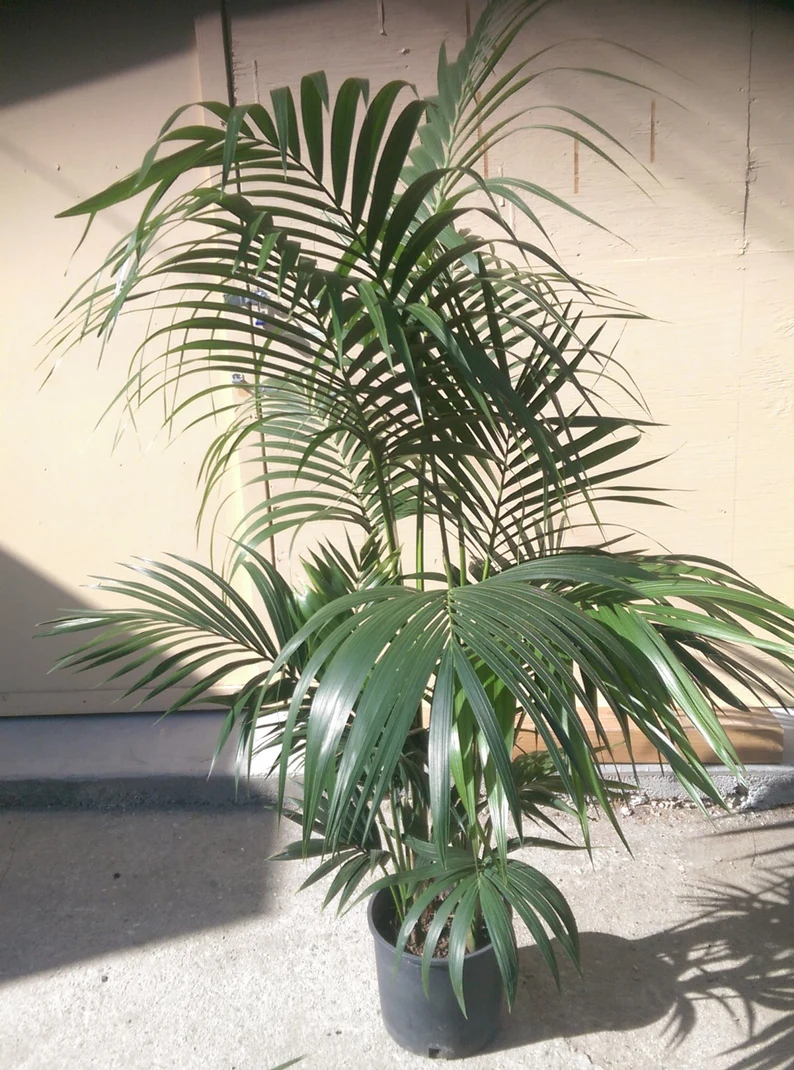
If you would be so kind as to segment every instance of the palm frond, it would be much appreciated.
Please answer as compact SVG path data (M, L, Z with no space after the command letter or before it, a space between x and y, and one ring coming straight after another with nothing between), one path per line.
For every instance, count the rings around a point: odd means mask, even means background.
M333 97L321 71L271 93L269 105L204 103L207 123L181 126L183 108L173 114L135 172L63 214L93 217L113 205L140 198L138 221L64 306L51 335L53 355L62 356L93 335L107 346L121 315L145 325L113 405L133 421L140 406L162 404L167 433L212 422L211 440L199 469L200 519L221 499L230 469L240 472L247 502L222 569L178 558L134 565L134 578L102 580L101 588L131 601L132 608L71 612L50 623L47 634L74 635L80 642L58 665L105 670L127 682L127 694L150 698L181 689L167 713L212 697L226 712L215 756L235 734L239 772L257 752L271 754L281 813L301 826L301 838L281 855L318 860L308 883L328 879L326 903L392 888L399 913L401 948L425 909L435 905L422 956L425 979L442 931L448 935L452 982L463 1008L463 957L484 922L512 1002L518 979L511 911L525 922L556 978L556 945L577 962L577 927L563 896L535 867L510 855L517 849L572 848L554 816L572 814L589 848L588 807L595 801L617 826L615 785L602 772L614 756L598 708L606 702L627 744L635 731L649 738L695 801L720 798L685 729L693 726L737 777L742 771L718 718L719 703L743 704L748 695L789 705L772 669L794 671L794 612L714 561L623 552L600 518L604 503L659 504L633 451L652 422L636 387L605 341L608 320L636 316L613 295L570 275L549 251L539 211L544 204L586 219L580 211L530 180L485 174L485 153L523 124L577 138L621 173L626 156L608 130L564 104L549 122L528 95L547 70L548 48L506 59L551 0L490 0L461 53L452 61L440 50L437 95L423 101L401 80L371 91L366 79L348 78ZM308 534L303 589L293 590L263 553L266 541L288 546ZM547 753L513 760L516 732L532 724ZM579 553L564 549L578 526L587 527L596 546ZM521 215L521 234L504 218L502 199ZM430 535L438 537L440 567L431 571Z

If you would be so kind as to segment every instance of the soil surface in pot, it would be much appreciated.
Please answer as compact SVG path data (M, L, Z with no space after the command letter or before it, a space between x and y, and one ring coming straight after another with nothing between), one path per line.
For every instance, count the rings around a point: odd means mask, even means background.
M426 907L408 938L405 949L408 953L419 956L423 955L427 933L438 910L442 908L445 897L437 897ZM432 957L446 959L449 955L449 942L451 919L449 919L443 929ZM388 940L396 945L401 923L395 912L387 921L388 930L383 934ZM489 934L484 924L481 920L477 930L474 948L467 948L467 952L479 950L490 943Z

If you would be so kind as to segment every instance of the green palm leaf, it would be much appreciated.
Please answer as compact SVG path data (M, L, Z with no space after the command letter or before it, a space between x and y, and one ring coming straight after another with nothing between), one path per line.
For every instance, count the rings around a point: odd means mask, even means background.
M604 341L607 320L637 316L610 293L573 277L548 251L538 205L588 218L554 192L525 178L483 177L476 169L487 151L523 123L577 139L621 174L627 155L608 130L563 103L558 121L538 122L531 94L547 71L547 48L531 49L521 36L551 0L490 0L457 58L440 51L435 97L415 100L404 82L392 81L369 96L368 80L349 77L332 97L322 71L272 91L269 106L204 103L207 123L179 126L184 107L172 114L135 172L63 214L93 217L109 207L140 197L138 222L65 304L49 338L59 357L92 336L109 345L119 316L130 314L145 326L112 406L133 421L140 407L161 404L168 435L212 421L211 441L199 466L200 521L226 500L229 473L239 474L248 500L221 568L180 558L135 564L133 577L101 580L101 588L128 601L127 608L66 612L45 633L73 636L78 645L59 666L104 671L142 700L179 689L167 712L212 699L226 711L215 757L236 733L238 775L257 753L269 753L278 781L278 808L302 833L279 857L316 859L308 884L328 880L325 899L342 907L381 888L392 889L400 923L398 953L425 910L433 910L422 957L424 982L443 932L448 932L452 984L464 1013L463 961L485 926L512 1003L519 969L511 914L524 922L557 979L556 945L578 962L576 923L561 893L515 849L573 848L553 819L560 811L575 816L589 848L588 808L595 800L617 828L615 784L602 771L613 758L599 705L614 713L627 745L636 731L651 741L695 800L720 797L686 732L694 726L735 776L743 772L718 718L719 703L788 702L785 690L753 656L761 651L775 670L794 670L794 612L715 561L616 552L617 538L602 523L601 510L613 500L643 505L658 501L632 451L652 424L635 384ZM308 540L301 590L290 587L262 549L290 551L299 535ZM523 723L533 726L547 753L513 760L514 736ZM499 199L514 206L538 242L508 225ZM596 546L577 552L565 549L586 529ZM581 73L634 84L621 76L587 68ZM634 416L614 413L616 395Z

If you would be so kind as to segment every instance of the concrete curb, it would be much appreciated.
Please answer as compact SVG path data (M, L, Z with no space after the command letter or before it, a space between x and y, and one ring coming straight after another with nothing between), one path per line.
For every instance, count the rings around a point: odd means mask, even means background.
M265 775L271 763L257 759L250 780L241 780L238 791L234 788L235 749L231 742L223 749L212 775L208 777L209 757L213 752L224 714L202 712L174 715L161 721L152 714L139 714L25 718L0 718L0 808L79 809L261 806L275 799L275 782ZM762 810L794 803L794 716L778 714L785 734L781 765L748 765L746 785L741 785L723 765L707 766L723 794L738 808ZM629 765L604 766L605 777L627 781L650 799L672 800L688 798L671 771L656 764L638 764L636 770Z
M746 781L744 785L723 765L711 765L706 768L724 797L735 804L736 809L747 810L765 810L794 803L794 767L787 765L746 766ZM636 785L638 792L653 800L687 800L689 796L671 772L656 765L638 765L635 770L630 766L604 767L605 776L623 780Z
M41 810L46 809L98 809L208 807L223 808L271 805L276 799L276 781L272 778L254 776L241 782L236 790L234 776L218 775L210 777L191 776L149 775L144 776L21 778L0 778L0 808ZM746 784L742 785L724 766L707 766L722 794L740 810L765 810L794 803L794 766L748 766ZM638 765L635 770L630 766L604 767L604 775L637 787L637 792L651 800L688 800L688 795L670 772L655 765Z
M211 778L192 776L155 776L140 777L16 779L0 780L0 808L40 810L53 809L96 809L101 810L134 808L149 809L210 807L215 808L234 808L244 806L262 806L272 803L276 798L275 784L271 779L253 778L236 789L234 777L220 776Z

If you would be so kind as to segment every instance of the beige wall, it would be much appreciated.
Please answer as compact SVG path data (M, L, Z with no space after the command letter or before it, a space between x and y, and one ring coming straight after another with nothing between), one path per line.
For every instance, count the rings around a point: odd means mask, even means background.
M81 588L91 574L111 574L134 555L157 556L168 550L194 553L195 479L202 446L198 434L168 446L154 410L113 449L117 420L111 417L96 430L97 421L120 386L134 338L122 330L99 372L95 344L74 352L42 390L44 347L37 344L64 298L135 221L129 206L115 210L99 221L73 263L69 261L84 226L80 220L56 221L54 215L136 167L166 116L178 106L202 96L196 38L197 5L186 1L56 5L28 0L4 6L0 148L0 184L3 194L0 224L0 298L2 305L0 420L0 591L3 641L0 650L0 714L99 712L111 709L119 693L71 673L46 674L59 647L51 641L31 640L36 624L64 608L107 601ZM205 58L205 75L212 75L211 56Z
M527 103L563 101L609 127L653 174L652 180L631 160L626 168L645 185L646 196L582 147L579 153L579 194L574 194L573 146L560 136L536 130L491 153L488 166L547 184L625 239L585 227L557 213L544 212L563 262L586 278L609 287L656 320L627 326L618 350L663 428L653 435L647 451L671 455L658 469L656 482L674 489L675 510L614 518L653 534L665 547L721 557L787 600L794 600L794 427L792 423L794 315L794 122L790 109L794 12L757 0L559 0L515 50L575 37L556 57L560 64L600 66L654 86L653 93L562 72L537 85ZM101 252L133 222L128 208L101 222L64 278L81 224L53 220L53 214L134 166L173 107L201 96L221 97L225 89L219 31L209 0L196 37L197 4L154 2L129 4L59 5L18 1L6 23L0 144L2 282L0 473L3 495L0 570L4 607L0 675L0 711L9 714L106 710L115 695L66 674L45 676L54 648L29 640L36 621L62 607L97 600L79 587L89 573L106 573L129 556L194 551L195 480L201 442L194 436L166 448L155 415L111 453L115 424L93 425L118 384L126 347L123 336L99 374L92 347L73 355L41 393L35 344L60 302ZM463 44L464 0L385 0L385 36L373 0L305 0L288 5L229 0L236 90L240 100L266 99L271 88L323 67L335 86L349 73L368 75L375 85L398 76L431 91L438 43L446 37L451 51ZM616 41L653 58L655 64L592 39ZM651 101L655 102L655 159L650 161Z
M555 73L522 92L522 105L564 103L607 127L637 158L619 158L644 193L581 145L576 194L573 144L561 135L533 129L490 152L489 170L532 179L566 197L613 232L598 231L553 210L541 209L564 265L591 281L605 285L655 321L627 326L617 351L662 427L647 440L647 456L669 455L651 478L674 491L669 497L677 509L611 514L616 521L640 529L671 550L720 557L786 600L794 600L794 124L791 110L794 10L762 0L559 0L525 31L508 60L560 41L571 41L545 60L548 65L599 67L653 87L651 92L570 72ZM438 41L445 37L451 53L466 39L464 0L385 0L385 36L372 0L309 0L264 11L242 0L230 0L236 87L240 100L268 99L270 89L313 69L326 68L333 87L350 73L368 75L376 86L391 77L413 81L421 92L432 91ZM567 124L565 118L540 110L526 122ZM655 114L654 157L651 161L651 103ZM645 60L604 42L612 42L644 54Z

